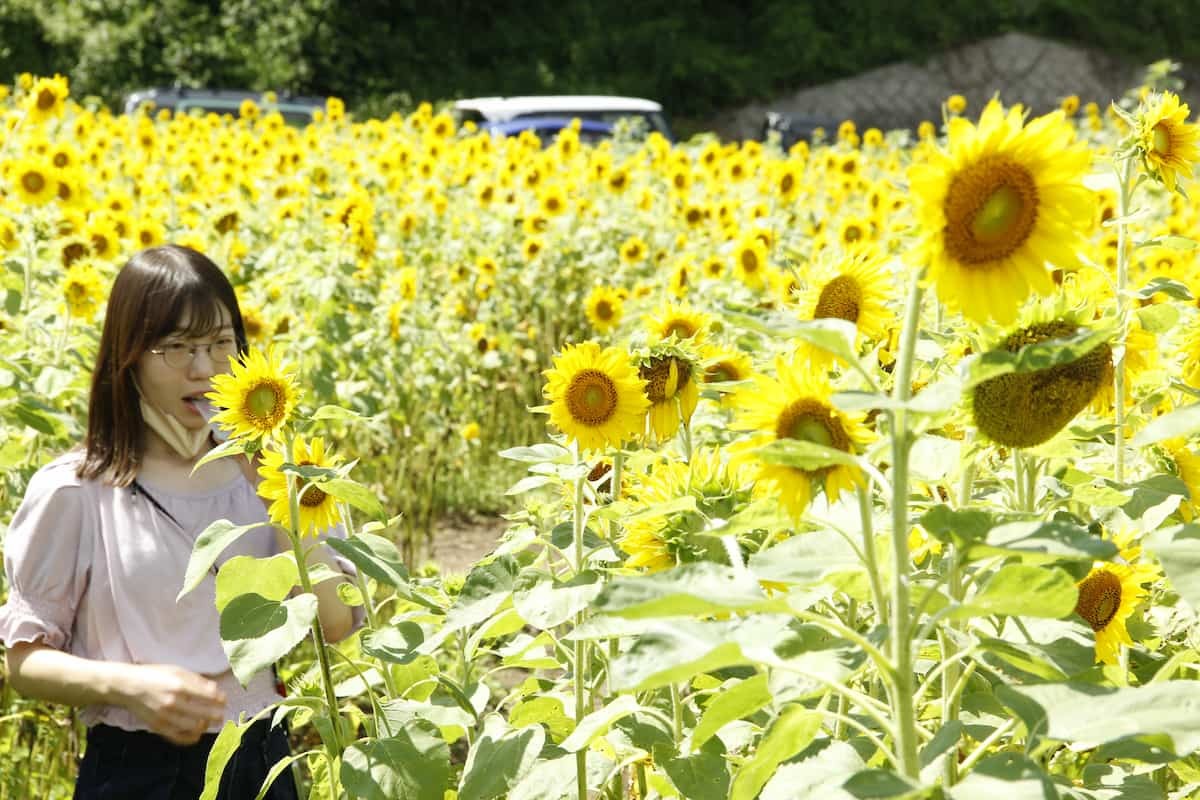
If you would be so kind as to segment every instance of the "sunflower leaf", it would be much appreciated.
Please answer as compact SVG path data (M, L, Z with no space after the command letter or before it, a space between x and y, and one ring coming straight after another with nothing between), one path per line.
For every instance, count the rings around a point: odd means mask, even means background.
M1155 443L1167 439L1177 437L1186 437L1200 430L1200 402L1176 409L1152 421L1133 438L1132 445L1140 447Z
M347 422L363 419L361 415L354 411L337 405L324 405L317 409L310 418L315 421L322 420L342 421Z
M752 451L761 459L769 463L778 464L808 471L813 471L836 465L858 467L858 460L855 455L836 448L824 446L813 442L793 439L777 439Z
M1163 293L1175 300L1191 301L1193 296L1189 288L1181 282L1163 276L1159 276L1152 279L1143 287L1135 292L1134 296L1139 299L1148 299L1159 293Z
M1144 546L1158 558L1175 591L1195 609L1200 609L1200 524L1186 524L1156 530L1145 539Z
M331 480L316 480L316 487L337 499L347 503L381 522L387 522L387 515L376 494L365 486L355 481L344 478L335 478Z
M1067 616L1074 611L1079 596L1074 579L1062 569L1050 569L1024 564L1008 564L993 574L979 591L952 614L956 618L996 615L1060 618Z
M256 523L248 525L238 526L227 520L222 519L212 523L197 537L186 569L184 583L176 599L178 600L196 588L207 575L218 557L227 547L248 531L261 526L266 523Z

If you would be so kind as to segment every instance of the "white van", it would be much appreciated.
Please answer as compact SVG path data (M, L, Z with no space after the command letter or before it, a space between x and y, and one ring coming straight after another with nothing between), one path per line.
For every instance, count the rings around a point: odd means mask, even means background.
M482 127L505 123L524 118L562 117L601 122L611 125L621 118L632 117L644 120L648 131L657 131L668 139L672 138L668 121L659 103L640 98L598 95L549 95L545 96L484 97L459 100L454 103L453 109L460 122L472 121Z

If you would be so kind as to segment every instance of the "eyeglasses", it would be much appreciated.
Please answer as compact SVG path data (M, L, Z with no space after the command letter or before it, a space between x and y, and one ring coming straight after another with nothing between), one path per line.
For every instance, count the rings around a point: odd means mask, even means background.
M199 351L204 350L212 361L219 366L225 366L229 358L238 352L237 340L231 336L223 336L211 342L203 344L192 344L181 342L172 342L165 344L158 348L150 348L149 352L161 356L167 365L176 368L185 368L191 364Z

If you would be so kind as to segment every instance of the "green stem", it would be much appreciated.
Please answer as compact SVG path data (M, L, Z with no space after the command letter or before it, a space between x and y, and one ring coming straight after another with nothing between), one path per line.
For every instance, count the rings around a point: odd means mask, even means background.
M1023 465L1021 456L1021 452L1019 448L1012 448L1013 475L1013 484L1017 509L1021 511L1028 511L1027 502L1025 496L1025 482L1023 472Z
M356 570L356 583L362 599L368 623L372 630L379 630L378 613L371 595L368 578L360 570ZM380 659L376 659L383 676L389 699L396 699L398 696L390 666ZM348 537L353 539L356 533L348 504L341 503L341 515L347 530Z
M610 502L615 503L621 498L621 484L623 473L624 451L619 448L614 454L610 480ZM606 677L606 696L612 696L614 692L612 686L612 671L611 666L619 654L619 637L612 637L608 643L608 665L605 671ZM609 541L615 543L619 533L619 522L614 518L609 521Z
M681 742L683 739L683 705L679 689L676 683L670 684L670 694L672 706L673 730L674 737L676 742Z
M873 513L871 492L869 483L865 481L858 489L862 538L863 558L868 574L876 618L882 621L887 619L887 601L876 557L875 540L873 529Z
M960 668L959 652L952 633L957 627L953 621L948 626L951 630L939 635L944 668L941 679L943 713L942 720L943 727L958 719L962 688L955 689L959 686ZM953 604L960 603L965 594L959 557L955 544L949 544L947 554L948 570L946 586ZM958 508L969 506L974 475L974 465L971 461L964 469L958 500ZM945 758L943 770L943 787L949 787L957 783L959 777L957 756ZM973 672L973 666L966 674Z
M587 714L587 681L586 648L584 640L578 639L574 642L573 684L575 705L575 721L577 726ZM584 485L586 481L586 474L575 478L575 490L573 516L573 549L574 571L577 575L584 568L584 549L583 545L584 523ZM588 794L586 764L586 747L576 753L576 779L578 800L587 800ZM579 446L576 441L574 462L577 468L582 464ZM576 615L575 624L577 628L582 625L585 619L585 612L581 611Z
M912 779L918 779L917 726L913 693L914 685L913 657L910 639L910 560L908 548L909 508L909 456L912 444L905 404L911 399L911 379L923 294L923 269L913 279L907 303L900 345L900 355L895 372L894 397L897 407L891 412L892 464L892 516L893 584L891 601L890 654L894 671L891 702L897 742L898 771Z
M318 611L311 625L313 639L321 673L326 702L329 710L333 742L326 743L331 759L339 759L343 750L337 700L323 632ZM300 515L300 495L296 477L287 476L290 522L287 532L292 545L302 589L305 593L314 594L298 526ZM289 434L286 444L288 458L294 451L294 438Z
M1119 193L1118 198L1118 216L1122 221L1118 223L1117 286L1116 284L1118 335L1114 353L1114 395L1116 428L1114 439L1114 475L1117 483L1123 483L1125 471L1125 396L1126 392L1124 363L1128 330L1126 289L1128 278L1128 223L1124 221L1130 211L1133 189L1131 182L1134 165L1132 157L1126 157L1120 163L1118 170Z

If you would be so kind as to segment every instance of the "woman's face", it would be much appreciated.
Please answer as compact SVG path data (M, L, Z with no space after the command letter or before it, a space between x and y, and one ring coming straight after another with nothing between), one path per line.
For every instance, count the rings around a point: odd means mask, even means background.
M229 371L227 358L213 355L236 347L232 316L222 305L218 329L203 337L187 336L190 318L186 313L179 321L175 331L162 338L141 356L136 368L137 381L144 399L162 411L173 416L189 429L199 429L207 423L195 404L211 389L211 379L214 375ZM170 361L187 361L181 366L173 365ZM194 357L187 356L194 347Z

